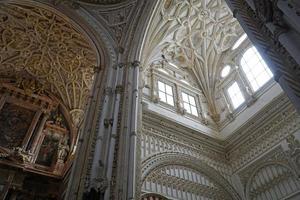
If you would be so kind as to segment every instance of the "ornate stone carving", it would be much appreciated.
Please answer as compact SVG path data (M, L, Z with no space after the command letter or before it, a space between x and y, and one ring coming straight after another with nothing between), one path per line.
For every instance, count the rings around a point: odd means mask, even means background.
M165 166L173 165L177 165L190 168L199 172L202 172L208 176L225 190L225 196L222 197L226 199L230 197L229 199L240 199L239 195L236 192L224 178L217 172L215 170L199 160L195 161L197 158L190 156L178 153L161 153L163 154L158 154L154 156L150 157L142 163L142 181L145 181L148 176L154 171L160 169Z
M201 1L175 0L173 1L164 1L164 6L161 6L161 10L158 10L156 16L153 20L153 29L149 31L149 37L146 44L145 53L145 59L146 65L151 65L152 60L161 60L161 55L164 55L165 59L173 63L181 69L187 71L195 81L198 87L202 90L208 105L209 116L216 122L220 120L220 115L221 110L218 105L218 91L216 87L219 79L220 63L223 58L223 53L231 47L237 38L243 32L237 21L233 18L224 1L213 1L215 0Z
M42 8L5 3L0 3L0 30L1 34L0 47L1 51L0 60L0 77L12 77L16 74L19 74L24 71L37 79L44 81L44 89L55 93L64 103L70 110L77 109L83 109L91 88L94 74L93 69L96 64L96 57L94 52L86 38L72 25L62 17L52 12ZM29 90L35 92L34 85L31 81ZM78 119L73 122L78 124Z
M291 135L287 137L286 140L288 144L289 149L287 153L290 157L292 159L293 163L293 164L297 166L295 166L298 173L300 172L300 144L299 140L296 139L294 135Z
M284 26L281 19L277 17L281 15L279 10L275 16L276 19L274 23L276 29L274 33L268 28L263 20L256 14L245 0L226 0L229 4L235 15L239 20L248 30L247 34L251 36L251 40L255 43L257 48L261 51L263 57L271 64L268 65L278 79L279 83L285 85L285 90L290 91L286 93L291 96L291 100L295 101L294 103L299 110L298 102L297 101L300 96L300 92L299 73L299 65L286 49L281 43L278 39L279 34L284 32ZM279 75L275 74L279 73Z
M92 11L93 13L103 20L109 29L113 34L114 38L117 43L120 43L123 36L125 36L125 30L127 30L130 23L130 18L132 14L134 7L135 9L136 2L134 1L131 2L127 1L123 6L123 4L119 6L117 4L116 6L110 5L112 6L105 8L107 9L101 9L93 8ZM101 4L100 0L99 2L94 1L94 3ZM109 3L104 3L107 4L111 4ZM120 2L122 1L117 1ZM122 49L121 52L123 51Z
M283 98L279 98L275 106L268 108L261 113L268 112L270 113L275 112L280 112L270 120L269 115L260 115L259 119L265 122L263 125L257 125L257 117L248 123L248 126L244 127L239 132L235 132L233 138L239 138L238 144L233 144L235 142L229 141L228 149L229 157L231 161L231 165L235 171L236 170L246 165L258 156L262 154L269 149L273 148L277 144L281 141L288 136L292 134L300 128L299 123L300 118L293 107L291 105L287 105L288 98L284 96Z

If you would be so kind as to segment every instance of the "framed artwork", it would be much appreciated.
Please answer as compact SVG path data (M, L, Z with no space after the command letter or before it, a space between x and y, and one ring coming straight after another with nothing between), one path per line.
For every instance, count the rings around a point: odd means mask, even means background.
M58 153L58 147L60 140L60 138L56 137L55 136L51 134L47 134L44 138L39 151L36 162L38 164L50 167L56 158Z
M6 102L5 102L1 110L0 111L0 146L7 148L21 147L24 139L25 138L32 123L36 112L32 110L22 107L12 103Z

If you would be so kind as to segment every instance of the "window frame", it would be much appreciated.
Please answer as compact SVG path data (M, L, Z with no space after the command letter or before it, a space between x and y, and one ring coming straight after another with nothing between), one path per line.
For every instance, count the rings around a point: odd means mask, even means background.
M241 85L238 80L232 80L231 82L230 80L230 84L229 82L226 87L224 92L227 99L230 104L231 108L233 111L237 111L241 109L245 104L247 100L243 90L240 85ZM228 91L231 86L233 86L233 84L234 84L236 83L239 88L239 89L244 100L241 104L236 107L234 105L233 98L232 100L230 93L229 95L229 91Z
M182 105L183 109L187 110L186 111L186 114L190 115L194 117L197 117L197 119L200 115L200 113L198 109L199 105L198 104L197 97L194 95L190 93L185 90L181 90L180 92L182 104L184 105ZM184 104L186 103L188 104L191 111L192 112L187 112L189 111L185 108ZM197 115L193 114L192 111L191 107L195 107L196 109L196 111ZM183 94L186 94L189 102L185 102L183 96ZM190 97L192 97L194 99L195 105L192 105L190 102Z
M174 108L176 107L176 95L174 87L174 84L170 84L169 81L163 80L159 78L159 80L158 78L156 82L157 90L157 94L159 101L159 102L163 103L163 104L171 107ZM166 102L162 100L159 94L161 92L163 92L166 96ZM163 83L165 87L165 91L161 91L159 87L159 82ZM167 95L166 87L167 86L171 87L172 95L168 94ZM173 101L172 100L173 104L169 104L167 98L167 96L171 96Z
M271 72L272 73L272 77L261 86L254 90L250 80L249 79L246 73L243 68L241 63L245 53L252 48L257 48L253 45L250 45L248 48L244 49L244 51L236 57L236 61L238 68L239 74L240 72L241 77L253 94L262 93L260 92L266 90L263 88L268 88L269 85L273 82L274 82L274 75L270 69L266 62L263 58L258 50L257 51L261 57L262 59L265 63L267 67Z

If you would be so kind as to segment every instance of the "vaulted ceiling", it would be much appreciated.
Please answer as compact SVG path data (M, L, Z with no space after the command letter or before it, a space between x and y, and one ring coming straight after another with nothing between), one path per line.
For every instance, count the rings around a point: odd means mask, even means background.
M197 84L202 91L207 100L208 105L211 117L217 122L219 118L219 112L216 104L218 99L216 86L219 79L220 68L222 67L222 60L227 50L231 48L233 44L242 33L242 29L238 23L233 17L224 0L164 0L161 4L153 18L150 26L145 45L144 54L144 64L149 65L155 60L160 59L162 54L168 61L172 62L182 69L188 71L194 78Z
M71 23L64 18L46 9L35 7L13 4L8 4L4 6L0 6L0 78L10 78L14 79L19 74L26 73L43 83L45 89L55 94L64 104L68 109L73 118L75 124L82 115L88 95L92 86L94 71L96 64L96 54L87 40Z

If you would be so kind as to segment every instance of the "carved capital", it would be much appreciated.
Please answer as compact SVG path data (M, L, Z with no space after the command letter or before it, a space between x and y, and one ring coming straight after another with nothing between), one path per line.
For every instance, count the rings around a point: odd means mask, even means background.
M131 67L135 67L133 68L138 67L140 66L140 61L135 60L135 62L134 60L131 64Z
M117 94L119 94L123 93L124 89L125 88L121 85L119 85L117 86L116 87L115 93Z
M112 95L113 93L113 89L111 87L107 87L107 89L106 87L104 91L105 95Z

